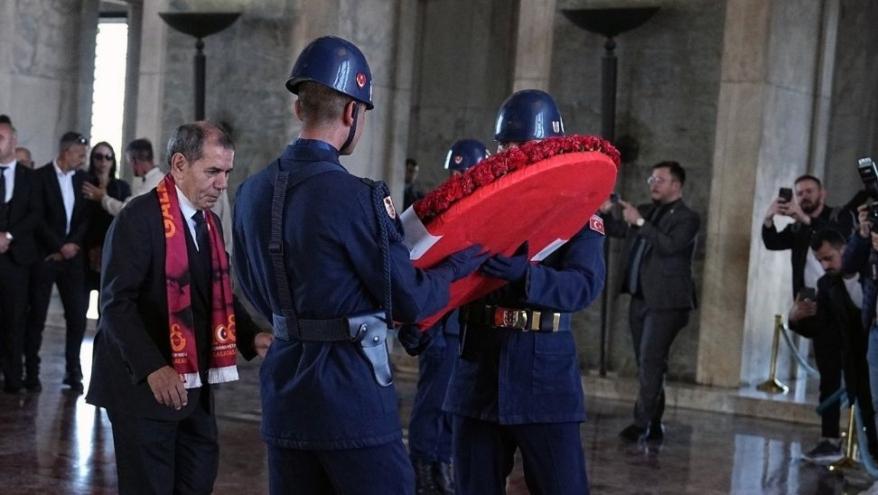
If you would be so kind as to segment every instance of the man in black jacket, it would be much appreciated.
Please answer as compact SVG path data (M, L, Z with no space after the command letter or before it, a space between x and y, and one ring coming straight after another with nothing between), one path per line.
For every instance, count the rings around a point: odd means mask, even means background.
M0 114L0 347L2 351L3 373L5 377L4 391L8 393L18 393L22 387L22 357L24 337L25 310L27 306L27 291L29 268L37 259L35 252L34 233L40 215L38 190L33 175L33 171L17 162L15 152L17 140L15 127L7 116ZM36 390L30 383L29 388Z
M76 392L83 392L79 353L86 326L87 300L85 292L85 264L81 248L89 225L90 207L80 192L87 174L80 169L85 159L88 148L88 140L77 132L67 132L61 137L57 159L34 171L40 185L42 214L36 230L38 255L43 260L34 265L29 292L30 309L27 317L25 343L26 386L39 388L39 351L53 284L57 284L63 306L66 324L66 372L63 382Z
M636 206L621 200L623 221L609 216L612 205L608 200L601 208L608 236L626 237L626 250L628 261L622 290L630 294L629 321L638 369L639 391L634 413L634 422L619 434L624 441L635 442L644 437L652 441L662 441L664 432L661 422L665 402L663 386L671 344L678 333L688 323L690 311L696 306L695 289L691 267L701 218L683 202L682 189L685 182L685 171L677 162L665 161L654 165L648 181L652 203Z
M866 359L867 335L861 320L861 309L863 305L864 284L869 278L864 266L859 272L842 273L842 255L845 249L845 240L837 231L827 229L815 232L810 244L814 254L826 272L817 282L817 301L798 296L789 314L790 328L803 336L813 339L816 362L820 373L819 400L824 401L842 386L842 371L850 403L859 403L864 418L872 418L874 413L871 396L868 367ZM836 403L822 414L821 441L804 455L806 459L819 463L830 463L842 458L839 437L840 404ZM865 425L872 451L876 447L874 422L868 420Z
M232 314L218 319L230 324L216 324L216 314L230 309L219 301L228 275L228 265L223 266L219 252L226 259L219 218L209 210L227 186L234 159L234 146L226 133L208 121L180 126L167 147L171 175L150 191L132 200L119 214L109 230L104 246L101 287L102 319L94 343L94 361L87 402L106 408L112 425L120 493L181 493L204 494L211 493L218 466L217 430L211 384L237 379L237 373L227 374L218 360L228 358L234 363L235 347L248 359L265 352L272 336L257 332L248 314L234 301ZM229 334L236 335L236 342L228 343ZM180 361L193 363L188 370Z
M811 175L803 175L796 179L794 186L795 199L788 201L780 197L776 198L767 210L762 229L762 239L766 248L774 251L791 249L792 280L793 298L804 287L816 287L816 281L823 275L824 271L808 247L812 233L827 228L837 230L845 239L852 233L855 222L855 214L847 208L831 207L825 204L826 191L822 187L821 180ZM779 232L773 222L776 215L788 216L795 221Z

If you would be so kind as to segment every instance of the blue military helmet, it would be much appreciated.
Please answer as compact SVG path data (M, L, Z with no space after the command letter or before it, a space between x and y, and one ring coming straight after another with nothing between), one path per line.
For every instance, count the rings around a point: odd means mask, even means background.
M446 170L462 172L473 166L482 160L486 158L489 154L484 144L478 140L472 139L462 139L453 143L446 156L444 167Z
M564 135L564 126L560 112L552 96L541 90L530 89L516 92L509 97L501 106L496 119L495 130L495 140L501 143L522 142Z
M371 71L364 55L353 43L335 36L324 36L314 40L302 51L295 63L286 84L287 90L298 95L297 88L301 82L313 81L333 89L366 105L368 110L373 108L372 97L373 84Z

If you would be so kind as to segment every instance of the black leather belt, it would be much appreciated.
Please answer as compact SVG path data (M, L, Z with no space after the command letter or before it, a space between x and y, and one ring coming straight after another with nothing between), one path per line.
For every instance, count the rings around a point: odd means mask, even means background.
M501 328L519 330L525 332L533 331L538 332L555 332L567 330L561 328L561 313L527 309L520 309L486 305L478 307L469 307L464 320L469 324L480 326L488 326L494 328Z

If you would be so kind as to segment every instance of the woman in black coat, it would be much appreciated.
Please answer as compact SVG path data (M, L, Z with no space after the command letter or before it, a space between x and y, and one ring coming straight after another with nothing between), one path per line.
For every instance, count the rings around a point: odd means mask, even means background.
M88 182L101 189L106 194L115 199L123 201L131 195L131 189L129 183L116 178L117 163L114 151L110 144L106 142L100 142L92 148L89 161L88 174ZM100 271L102 246L108 229L114 218L97 203L92 209L92 216L85 240L86 260L87 264L86 279L86 292L100 289Z

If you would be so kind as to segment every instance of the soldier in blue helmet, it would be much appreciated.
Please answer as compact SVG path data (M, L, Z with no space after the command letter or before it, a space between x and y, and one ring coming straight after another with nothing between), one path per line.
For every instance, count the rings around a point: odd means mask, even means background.
M416 477L416 494L421 495L452 495L454 491L451 444L451 416L441 410L454 364L459 352L459 335L458 314L455 310L423 334L415 325L404 326L400 331L400 341L410 355L419 355L419 377L409 425L409 450ZM485 144L473 139L464 139L455 142L447 153L444 168L452 174L462 173L488 156Z
M268 448L270 493L309 493L408 494L414 491L413 470L404 448L385 340L391 321L413 322L438 310L447 303L449 283L474 271L485 260L478 245L453 255L428 272L413 268L402 240L401 226L385 184L353 176L341 165L338 157L352 153L363 131L367 110L372 108L372 75L363 53L353 44L337 37L320 37L309 44L298 57L286 86L298 96L294 109L303 126L299 136L272 165L245 181L238 190L234 221L236 269L242 291L265 318L272 322L275 337L260 370L263 417L261 431Z
M588 493L585 459L579 433L580 424L586 418L575 343L571 329L571 314L588 306L602 290L605 270L602 249L604 237L600 223L592 220L565 244L542 261L536 262L528 259L525 245L512 256L494 255L480 268L484 274L508 281L506 286L460 309L461 347L443 408L454 415L453 428L454 475L458 494L471 495L505 493L506 479L513 467L515 450L521 451L526 482L531 493L582 495ZM529 141L564 135L560 113L551 96L543 91L526 90L515 93L503 103L497 118L495 137L501 149Z

